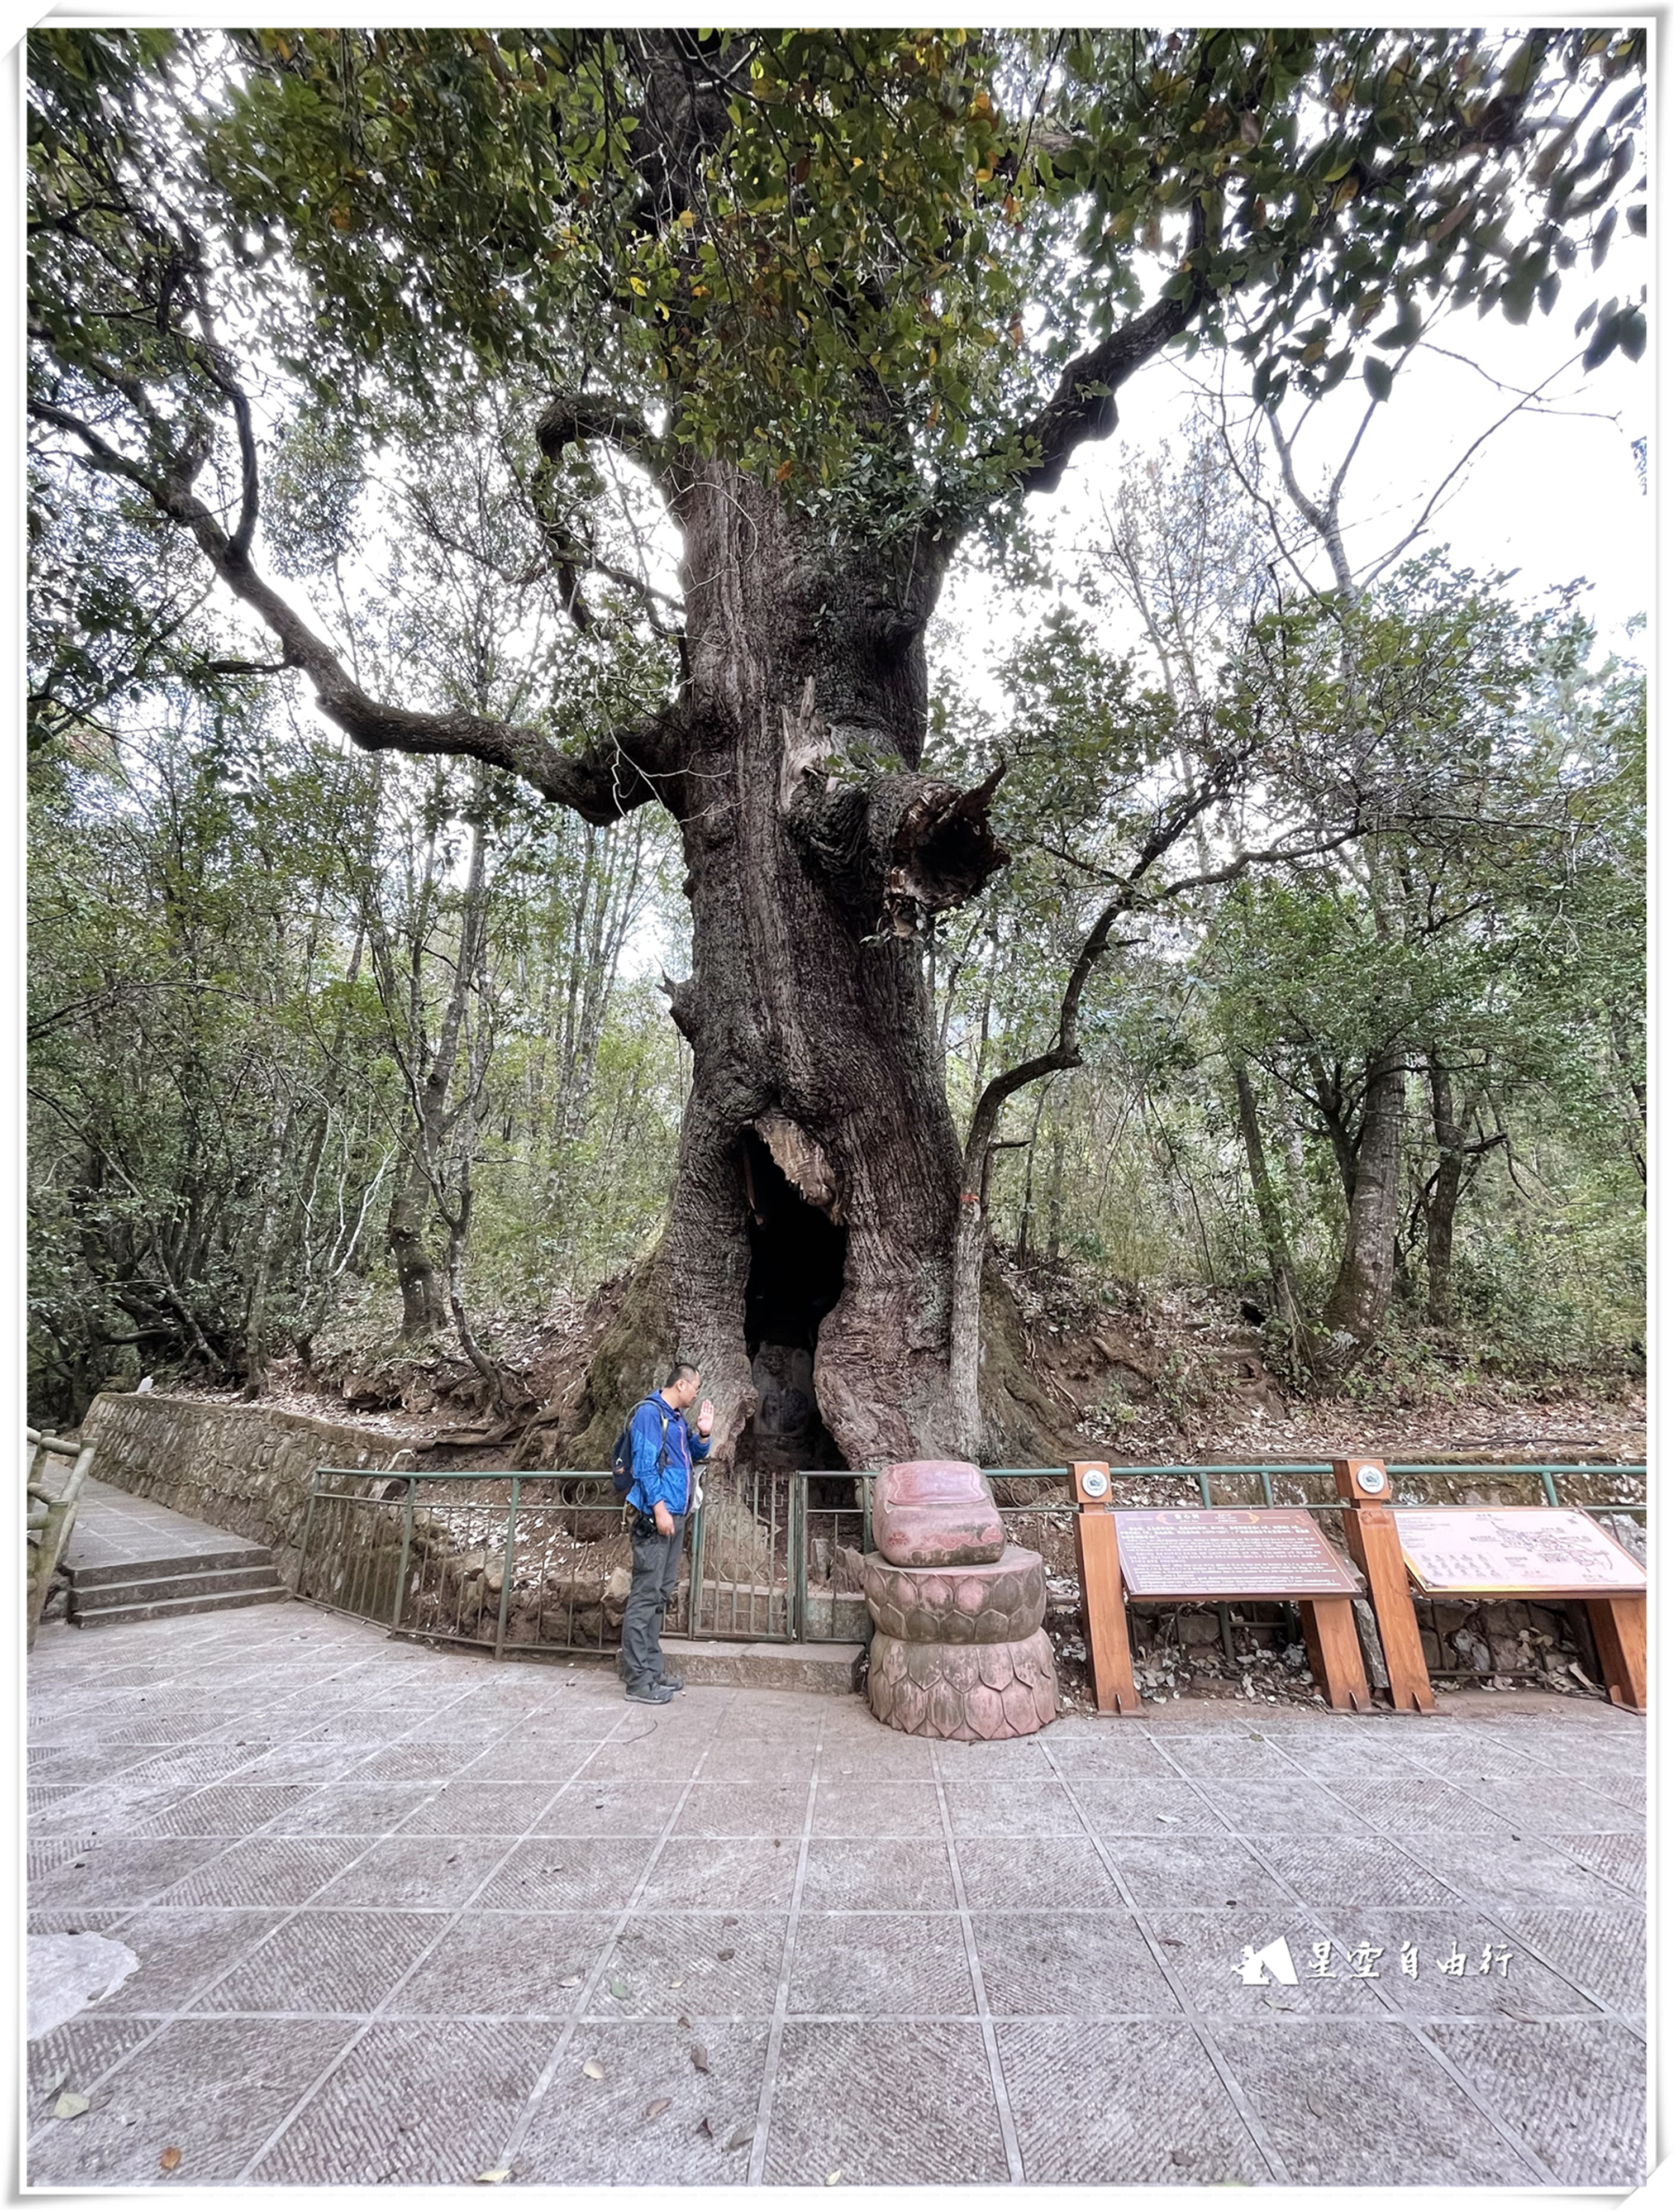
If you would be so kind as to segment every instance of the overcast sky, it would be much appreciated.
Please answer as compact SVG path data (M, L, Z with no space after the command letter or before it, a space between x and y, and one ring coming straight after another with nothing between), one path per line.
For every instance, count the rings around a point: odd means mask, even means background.
M1390 399L1376 410L1347 481L1343 507L1352 562L1374 558L1400 539L1464 452L1526 392L1543 385L1543 405L1515 414L1487 439L1440 502L1422 545L1447 545L1455 561L1485 572L1516 571L1510 590L1531 600L1582 577L1588 586L1579 599L1606 644L1620 644L1629 619L1651 611L1654 502L1643 490L1633 442L1647 438L1653 403L1652 351L1634 364L1619 354L1586 375L1576 362L1586 341L1573 327L1588 301L1637 295L1647 274L1645 246L1625 240L1599 271L1574 268L1550 317L1535 311L1524 327L1471 311L1442 319L1397 376ZM1096 525L1102 493L1108 495L1135 453L1181 443L1199 388L1211 381L1216 368L1203 354L1190 362L1166 356L1146 366L1119 392L1119 426L1111 441L1084 447L1054 501L1032 503L1055 542L1067 546ZM963 569L950 579L942 611L958 632L961 679L976 692L1017 637L1041 616L1046 602ZM1358 373L1320 405L1296 451L1304 490L1319 491L1343 457L1369 401ZM1248 389L1243 362L1230 366L1230 399Z

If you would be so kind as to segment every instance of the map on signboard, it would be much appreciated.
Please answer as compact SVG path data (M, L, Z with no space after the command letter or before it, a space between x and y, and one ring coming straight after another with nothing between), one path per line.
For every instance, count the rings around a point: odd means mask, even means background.
M1132 1598L1356 1596L1363 1587L1353 1569L1333 1552L1307 1510L1291 1508L1118 1511L1114 1516L1123 1583Z
M1567 1594L1645 1590L1647 1574L1633 1556L1583 1510L1544 1507L1395 1509L1394 1516L1406 1565L1419 1589L1428 1594L1545 1591Z

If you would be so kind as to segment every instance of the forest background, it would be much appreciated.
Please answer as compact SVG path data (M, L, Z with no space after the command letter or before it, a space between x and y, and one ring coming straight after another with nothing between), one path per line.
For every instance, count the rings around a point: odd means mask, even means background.
M1017 1089L1000 1109L986 1192L988 1227L1027 1310L1211 1316L1252 1334L1282 1395L1469 1394L1485 1379L1610 1394L1636 1388L1644 1366L1644 688L1635 552L1647 544L1639 371L1620 355L1585 369L1584 295L1637 288L1637 241L1618 237L1508 344L1469 313L1416 315L1367 380L1265 412L1226 354L1156 367L1152 422L1125 404L1122 441L1089 450L1052 524L1011 523L969 549L932 629L927 768L970 787L1005 763L991 817L1013 860L917 939L950 1104L962 1136L990 1080L1050 1048L1090 924L1121 887L1122 916L1080 993L1078 1061ZM519 1346L641 1262L667 1218L692 1060L662 984L689 971L679 832L653 808L592 824L479 763L364 753L322 723L297 672L276 673L187 550L120 488L71 498L64 458L43 452L33 489L30 788L31 1416L73 1422L104 1382L154 1377L252 1394L434 1346L457 1359L486 1404L517 1401ZM629 721L668 681L674 554L633 466L589 453L592 615L579 626L526 497L528 430L511 401L481 389L410 444L373 447L332 394L274 374L264 398L265 557L314 607L359 684L515 722L538 709L561 728ZM1511 530L1490 472L1534 423L1542 471L1612 514L1621 564L1600 592L1578 574L1564 491L1539 498ZM1240 766L1143 868L1172 797L1230 758ZM1138 1410L1118 1379L1089 1407L1085 1431L1120 1450Z

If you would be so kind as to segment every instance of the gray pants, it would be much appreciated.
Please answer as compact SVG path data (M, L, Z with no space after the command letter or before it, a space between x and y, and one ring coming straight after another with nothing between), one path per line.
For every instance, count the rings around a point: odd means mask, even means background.
M685 1530L685 1516L677 1516L668 1537L655 1534L632 1536L632 1580L622 1625L621 1671L631 1686L642 1687L659 1680L665 1671L659 1637L665 1611L677 1589Z

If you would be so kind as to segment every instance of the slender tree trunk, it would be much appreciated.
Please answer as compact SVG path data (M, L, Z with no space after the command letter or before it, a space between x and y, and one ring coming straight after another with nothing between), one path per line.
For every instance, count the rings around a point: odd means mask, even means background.
M1244 1057L1236 1054L1231 1060L1240 1126L1264 1243L1276 1312L1286 1328L1296 1355L1307 1353L1308 1339L1283 1211L1269 1174L1253 1086Z
M1050 1263L1057 1263L1060 1254L1063 1224L1063 1186L1066 1139L1066 1114L1067 1101L1058 1099L1052 1125L1045 1254Z
M1339 1270L1323 1317L1329 1331L1362 1344L1371 1342L1384 1321L1393 1289L1406 1072L1400 1054L1388 1053L1369 1060L1345 1240Z
M1466 1164L1464 1133L1457 1121L1448 1071L1436 1046L1427 1053L1435 1136L1439 1148L1439 1163L1434 1188L1426 1211L1427 1316L1433 1326L1448 1327L1452 1320L1452 1267L1455 1216Z

